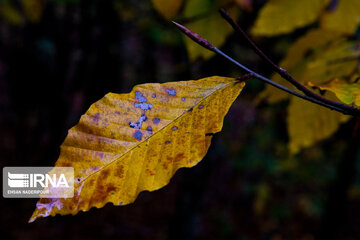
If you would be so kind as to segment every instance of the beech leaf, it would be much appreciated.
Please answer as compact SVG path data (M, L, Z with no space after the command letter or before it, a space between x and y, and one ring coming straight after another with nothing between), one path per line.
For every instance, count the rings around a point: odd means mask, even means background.
M77 125L70 129L66 138L61 147L60 155L55 166L65 166L74 168L74 198L41 198L38 202L29 223L41 217L70 214L74 215L81 211L87 211L93 207L101 208L107 203L111 202L115 205L125 205L134 202L141 191L153 191L161 188L168 184L170 179L179 168L195 166L205 155L209 147L213 134L221 131L224 117L233 102L238 96L245 84L233 78L217 77L211 77L193 81L170 82L162 84L151 83L135 86L129 94L120 94L110 93L100 100L94 103L82 117Z
M269 0L261 10L253 28L251 32L255 35L259 35L272 36L282 34L289 33L298 28L303 27L316 21L319 16L324 9L330 1L328 0L304 0L300 1L282 0Z
M322 90L327 90L333 92L339 100L340 100L346 104L354 104L358 106L360 106L360 84L358 83L353 83L351 84L344 81L342 81L337 78L336 78L324 84L320 84L309 82L308 85L320 88Z
M286 57L281 61L280 66L288 70L290 74L302 84L306 84L310 81L314 83L320 83L328 81L333 76L350 76L356 68L358 51L355 46L354 42L346 40L339 33L323 29L316 29L309 32L294 43L289 50ZM290 100L287 113L287 127L289 138L288 149L293 154L297 153L304 148L309 147L329 137L337 131L341 123L346 121L350 118L344 115L298 98L287 94L271 86L266 86L266 89L261 93L259 98L267 98L270 103L275 103L284 100ZM292 89L296 89L277 74L272 77L272 80ZM332 94L327 93L325 97L337 102L336 97Z
M289 138L289 149L290 153L294 154L298 153L302 149L313 145L320 141L328 138L337 131L341 123L343 123L349 120L350 116L339 113L296 97L292 96L290 99L290 103L288 108L287 121L287 126ZM327 92L324 97L336 101L336 98L331 93Z
M279 65L283 68L287 70L295 79L302 80L304 72L307 67L308 63L313 57L314 53L321 51L321 53L318 53L318 59L322 60L322 50L326 46L340 38L342 36L337 32L321 29L315 29L310 31L303 36L298 39L290 48L287 53L285 58L281 61ZM269 103L275 103L289 98L289 95L285 92L273 87L269 85L266 85L265 90L260 94L260 98L267 98ZM296 89L287 81L277 74L274 74L271 79L275 82L294 90ZM316 71L320 71L322 69L315 69ZM310 79L305 79L307 83ZM329 59L325 60L329 62Z
M325 12L321 19L320 23L322 28L324 28L341 32L349 34L354 34L356 30L360 23L360 16L359 12L360 6L360 0L337 0L339 1L332 1L335 2L333 8L330 7L327 12Z

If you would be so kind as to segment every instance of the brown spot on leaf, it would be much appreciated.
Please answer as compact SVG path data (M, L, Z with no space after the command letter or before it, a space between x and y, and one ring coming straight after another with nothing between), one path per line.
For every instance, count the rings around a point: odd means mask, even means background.
M111 184L109 186L108 184L107 191L109 193L114 192L118 189L117 188L115 185Z
M89 185L92 186L94 184L95 180L94 178L91 178L90 182L89 180Z
M116 176L120 178L123 178L124 176L124 169L123 165L121 165L117 167L115 173Z
M103 181L99 180L101 179L99 177L98 184L96 187L95 195L94 193L92 196L90 202L90 206L93 205L97 204L95 203L100 203L104 202L107 196L108 195L104 185Z
M105 180L109 175L110 173L110 169L106 169L102 171L100 175L101 180Z
M145 173L150 176L154 176L155 175L154 171L150 170L151 169L147 169L146 168Z
M178 162L184 159L184 153L180 153L176 155L174 161L177 162Z
M174 157L169 157L168 155L167 159L169 163L174 162L179 162L183 160L184 158L184 153L180 153L178 154Z
M168 168L168 162L164 162L163 165L163 167L166 171Z

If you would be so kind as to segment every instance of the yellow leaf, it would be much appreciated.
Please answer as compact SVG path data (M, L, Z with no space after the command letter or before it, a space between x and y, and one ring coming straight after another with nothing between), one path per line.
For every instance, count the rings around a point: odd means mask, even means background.
M44 4L43 0L22 0L21 2L25 15L30 22L37 23L41 20L42 14L43 14Z
M183 1L184 0L152 0L152 2L155 8L164 18L169 19L170 19L176 16L176 15L179 11L182 5Z
M316 29L311 31L310 31L305 35L297 40L291 47L288 52L285 58L279 64L282 68L287 69L290 74L296 79L301 82L303 73L308 63L310 57L317 51L321 50L325 46L331 42L339 38L340 33L321 29ZM264 91L260 94L260 98L266 98L270 103L274 103L278 102L282 100L288 99L289 94L283 91L277 89L269 85L267 85ZM294 90L295 90L287 81L281 78L278 74L273 74L272 80ZM321 59L321 54L319 54L319 58Z
M356 83L350 84L344 81L341 81L337 78L336 78L324 84L320 84L309 82L308 85L310 86L314 86L319 88L322 90L327 90L333 92L339 100L340 100L346 104L354 104L358 106L360 106L360 84Z
M316 104L310 103L302 99L295 97L291 97L288 109L287 122L287 126L289 138L289 149L292 154L298 153L302 149L313 145L316 143L329 137L336 132L340 124L348 120L350 117L323 107ZM331 94L326 94L325 97L333 100L336 98Z
M342 33L321 29L311 31L294 43L288 52L286 57L279 65L288 70L293 77L304 85L310 81L318 83L328 80L332 76L338 76L351 75L356 66L356 60L342 61L341 59L345 57L353 57L357 54L354 42L345 41L341 34ZM303 148L308 147L332 135L338 128L341 123L350 118L336 112L292 96L271 86L266 86L265 90L260 94L259 98L267 98L270 103L274 103L283 100L290 99L287 116L287 127L290 140L289 145L289 149L291 153L297 153ZM273 75L272 80L292 89L295 90L289 83L278 75ZM328 93L325 97L329 97L336 102L336 97Z
M24 22L24 20L22 16L19 12L18 10L8 3L2 3L4 4L0 4L0 17L6 21L8 23L15 26L22 25Z
M276 35L289 33L298 28L303 27L312 23L315 22L320 15L323 10L328 4L330 0L304 0L300 1L288 0L269 0L266 4L261 10L253 28L251 32L255 35L259 35L272 36Z
M321 27L324 28L350 34L354 34L356 29L360 23L360 0L338 0L337 6L333 9L328 10L321 18Z
M241 91L245 84L232 78L216 77L211 77L193 81L171 82L163 84L145 84L136 86L129 94L120 94L110 93L90 107L86 114L82 116L79 123L70 130L61 148L60 156L55 166L70 166L74 168L76 183L75 181L74 197L65 199L53 199L41 198L30 220L30 223L40 217L71 214L76 214L80 211L87 211L93 207L101 208L108 202L118 205L125 205L133 202L141 191L154 191L168 184L174 173L181 167L194 167L205 155L211 142L212 134L218 132L222 129L223 119L231 105Z
M314 83L322 83L327 82L332 79L336 77L347 77L351 75L356 69L357 65L359 64L359 60L357 59L360 55L360 50L359 50L356 42L350 41L344 38L339 38L329 43L324 47L318 50L311 58L307 63L305 68L302 73L301 80L304 84L310 81Z
M229 34L233 32L232 28L221 17L217 10L222 7L227 5L233 1L229 0L192 0L187 2L184 11L184 17L191 20L190 22L184 25L192 31L198 34L206 39L211 42L214 46L219 47L224 44L226 39ZM185 42L189 57L191 61L197 60L199 58L207 59L213 56L215 54L208 50L201 47L186 36L183 36ZM238 18L239 9L234 6L228 9L227 9L231 15L235 20Z

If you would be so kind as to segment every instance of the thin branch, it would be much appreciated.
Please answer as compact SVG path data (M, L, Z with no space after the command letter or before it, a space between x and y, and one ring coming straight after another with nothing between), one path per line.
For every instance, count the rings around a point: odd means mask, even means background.
M234 30L245 38L251 46L256 53L264 60L272 66L275 72L276 72L283 78L289 82L299 90L303 92L305 95L331 106L333 106L339 109L343 109L342 113L346 112L345 114L353 115L356 116L360 116L360 112L358 109L336 102L332 101L317 94L312 91L294 79L287 71L287 70L280 67L273 62L251 39L245 32L230 16L226 10L222 9L220 11L221 16L232 26Z
M353 115L355 114L350 113L346 110L319 100L314 98L310 96L304 95L292 90L285 87L265 77L246 67L227 55L217 48L210 43L210 42L199 35L191 31L185 27L180 24L173 22L176 26L178 28L190 38L200 45L207 49L216 53L222 56L234 64L251 74L255 78L259 79L275 87L288 93L303 99L314 103L328 108L332 110L335 110L344 114Z
M215 47L214 48L214 52L222 56L249 73L253 74L254 78L256 78L265 82L275 87L288 93L303 99L311 102L328 108L332 110L335 110L344 114L349 115L354 115L343 109L338 107L319 100L311 97L311 96L304 95L285 87L255 72L244 66Z
M254 76L252 73L248 73L246 74L245 74L236 78L236 80L240 81L244 81L248 80L255 77Z

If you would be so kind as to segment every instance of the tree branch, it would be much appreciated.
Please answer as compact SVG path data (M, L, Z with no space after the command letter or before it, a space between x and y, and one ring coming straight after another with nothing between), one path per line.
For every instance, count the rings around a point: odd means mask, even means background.
M342 106L346 106L347 108L340 107L335 104L331 104L332 101L330 101L324 98L326 101L312 97L314 96L304 95L285 87L265 77L246 67L227 55L217 48L210 43L210 42L199 35L191 31L185 27L180 24L173 22L178 29L179 29L194 41L205 48L218 54L222 56L234 64L251 74L253 77L263 81L275 87L288 93L303 99L311 102L328 108L342 113L347 115L360 116L360 111L354 108L352 108L345 105L340 104ZM349 107L351 111L350 112L348 108Z
M275 72L277 72L282 78L286 80L306 95L312 98L336 107L342 109L347 112L346 114L357 116L359 116L360 112L358 109L336 102L332 101L321 96L315 93L300 83L291 76L287 71L287 70L280 67L271 60L252 40L245 32L231 17L227 11L222 8L219 12L224 19L231 25L236 32L244 37L248 42L256 53L264 60L270 65L271 65Z

